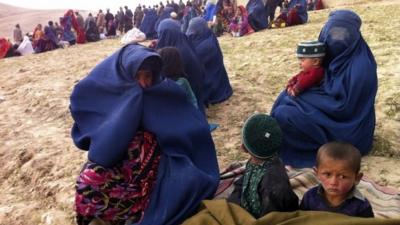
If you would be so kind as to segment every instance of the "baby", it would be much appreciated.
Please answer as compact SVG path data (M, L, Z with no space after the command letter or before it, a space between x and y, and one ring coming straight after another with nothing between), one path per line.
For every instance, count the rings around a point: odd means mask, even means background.
M323 58L325 55L325 47L323 43L316 41L307 41L298 43L297 52L297 57L299 58L300 64L301 72L296 75L289 80L286 88L287 92L290 96L297 96L308 89L312 87L320 85L324 77L324 68L320 65L322 65Z

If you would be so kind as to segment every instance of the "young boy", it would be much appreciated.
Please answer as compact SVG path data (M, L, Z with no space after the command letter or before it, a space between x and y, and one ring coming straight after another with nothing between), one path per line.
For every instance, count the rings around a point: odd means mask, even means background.
M282 132L276 120L268 115L264 114L255 114L247 119L242 130L242 149L250 154L250 158L247 163L243 177L236 181L234 190L228 198L228 201L238 204L252 214L255 218L259 218L272 211L293 211L298 209L298 198L292 190L284 165L278 156L278 152L281 146L282 140Z
M365 217L374 217L371 205L367 199L360 193L356 187L363 175L360 171L361 157L359 150L349 143L339 142L331 142L321 146L318 151L316 162L316 172L321 184L313 188L306 192L301 202L300 209L304 210L323 211L327 211L345 214L350 216Z
M325 47L323 43L316 41L307 41L298 43L297 52L297 57L299 58L300 64L301 72L296 75L289 80L286 88L287 92L290 96L298 96L299 94L312 87L320 85L323 79L324 75L324 70L322 66L322 61L325 54Z

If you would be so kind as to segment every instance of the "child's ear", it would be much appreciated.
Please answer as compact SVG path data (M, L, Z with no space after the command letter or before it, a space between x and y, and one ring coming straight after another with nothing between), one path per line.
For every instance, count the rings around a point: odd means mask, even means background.
M313 66L317 66L321 65L322 61L320 58L314 58L313 62Z
M357 174L356 177L356 184L360 184L359 183L363 176L363 173L361 172Z

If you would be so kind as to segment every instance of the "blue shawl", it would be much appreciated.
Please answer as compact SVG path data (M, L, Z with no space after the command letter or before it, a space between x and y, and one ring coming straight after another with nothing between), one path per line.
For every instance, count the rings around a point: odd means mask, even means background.
M264 29L268 27L268 17L267 12L264 5L263 0L249 0L246 6L246 8L248 12L248 19L249 23L254 30L257 31Z
M218 41L213 32L209 29L206 21L200 17L196 17L190 21L188 30L187 31L187 35L196 50L198 57L202 62L206 71L205 80L205 84L203 90L204 96L211 105L217 103L227 100L232 94L232 90L226 70L224 66L223 57Z
M216 4L208 2L207 3L205 7L203 18L207 21L213 21L213 18L216 14L216 8L217 10Z
M199 109L204 112L204 104L207 104L207 99L204 98L204 88L205 70L201 62L198 58L195 52L194 48L189 41L186 35L182 33L179 22L175 21L171 19L166 19L159 24L158 31L158 35L159 37L157 47L158 49L169 46L172 47L176 47L180 52L183 61L184 67L185 72L187 75L188 80L195 94L199 104Z
M324 83L320 86L312 88L297 97L290 97L284 90L278 97L272 109L272 114L278 121L284 133L284 141L281 156L285 163L298 167L309 167L314 165L317 149L326 142L337 140L346 141L357 147L364 156L371 150L375 125L375 112L374 105L377 88L377 66L373 54L360 33L361 19L354 12L347 10L339 10L331 13L327 22L320 33L319 41L324 42L327 48L327 54L324 67L326 71Z
M161 59L155 51L139 45L127 45L110 56L95 67L88 75L76 85L71 96L70 111L75 122L72 131L72 137L77 147L89 151L89 160L107 167L111 167L120 161L125 155L128 145L138 130L142 129L155 134L161 150L161 158L155 188L151 194L149 206L145 211L143 220L139 224L145 225L156 224L178 224L195 212L200 202L204 199L212 197L218 185L219 179L219 174L215 150L207 122L202 114L186 100L185 92L173 81L157 79L158 83L149 88L142 89L132 77L146 58L155 57L160 59L160 64L154 66L154 74L158 74L161 67Z
M159 30L158 29L158 26L160 22L166 19L170 18L170 14L175 10L171 7L165 7L160 16L159 16L157 21L156 22L155 27L155 31Z
M148 10L147 9L147 13L145 13L145 15L139 29L144 33L145 33L147 39L153 39L157 37L157 34L155 29L155 25L158 19L158 17L156 11L152 9Z
M291 9L296 7L298 14L300 18L302 21L302 23L306 23L308 21L307 4L307 0L292 0L289 2L288 9L289 10ZM297 7L296 6L296 5L300 5L301 6Z

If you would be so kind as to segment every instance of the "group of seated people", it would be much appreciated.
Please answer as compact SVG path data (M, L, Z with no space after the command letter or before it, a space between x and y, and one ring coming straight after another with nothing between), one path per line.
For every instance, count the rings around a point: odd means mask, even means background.
M185 34L191 20L196 17L203 17L214 33L219 36L226 32L238 37L267 28L290 26L308 22L307 10L323 8L321 0L250 0L245 7L237 4L236 0L209 0L207 1L187 1L185 5L181 0L179 4L167 1L165 7L162 2L152 7L138 5L134 13L125 5L125 13L121 7L115 16L107 9L106 15L100 9L95 18L90 12L85 20L79 13L69 9L57 24L50 20L43 30L42 24L37 25L31 35L25 38L18 23L14 28L14 44L6 40L2 40L2 58L27 54L44 52L78 43L92 42L109 37L117 37L117 29L122 35L135 27L134 31L145 35L146 39L157 39L158 26L163 19L171 18L181 23L181 29ZM282 9L279 16L275 19L275 11L278 6Z
M170 18L161 21L157 30L158 42L151 48L136 44L126 45L105 59L73 88L70 108L73 119L72 138L78 148L88 151L88 159L78 177L76 186L75 207L78 225L88 224L95 220L101 220L115 224L179 224L195 214L201 201L213 197L220 181L217 157L205 111L208 104L215 104L227 100L232 93L217 40L204 18L198 17L190 20L186 34L182 32L180 22ZM361 18L351 10L332 11L316 42L300 42L297 48L297 55L302 65L302 71L289 80L285 90L277 97L270 114L258 113L250 116L244 123L241 134L242 149L250 154L243 177L235 182L235 188L227 200L243 208L256 219L274 211L286 212L298 210L327 211L360 217L375 217L371 205L356 187L362 176L360 169L361 157L371 151L375 124L374 102L377 90L377 66L370 49L360 33ZM309 190L299 203L299 198L292 190L284 165L300 168L315 166L320 185Z

